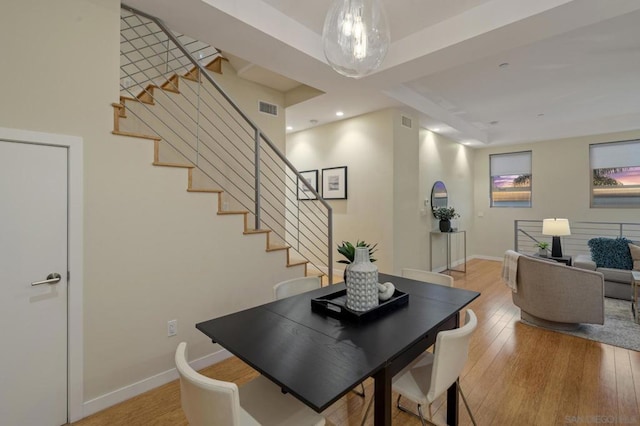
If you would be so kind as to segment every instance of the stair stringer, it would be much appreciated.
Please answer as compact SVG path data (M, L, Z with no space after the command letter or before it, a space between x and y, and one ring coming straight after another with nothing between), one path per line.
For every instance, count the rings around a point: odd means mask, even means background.
M183 76L174 75L164 83L151 87L134 97L121 97L121 104L114 104L118 112L114 114L114 128L129 135L144 135L148 138L159 138L156 162L179 163L187 161L198 166L199 171L194 173L192 186L201 188L220 187L230 189L222 194L224 198L223 205L225 210L244 210L254 205L253 194L253 141L242 140L238 135L249 137L254 130L247 124L242 125L230 117L223 123L213 118L227 114L209 92L213 89L201 90L199 94L205 100L200 104L207 107L198 123L201 127L196 138L196 132L187 128L184 123L196 124L190 116L196 114L195 105L198 105L198 84ZM281 212L272 208L283 202L275 199L273 203L263 202L263 208L271 210L262 216L271 220L267 225L278 235L286 235L285 220ZM280 190L265 178L262 185L268 185L262 195L278 194ZM283 165L272 163L262 170L281 170L282 174L286 173ZM160 135L167 135L172 138L171 145L165 140ZM285 240L281 238L279 244L286 244ZM205 154L196 155L196 149ZM207 106L213 106L216 110L209 110ZM157 126L159 131L155 132L152 126ZM263 156L263 161L273 160ZM150 92L154 97L147 97Z
M224 204L224 190L209 188L195 188L191 185L194 172L196 169L192 164L182 163L171 163L158 161L154 161L152 166L187 171L187 193L197 196L215 196L215 201L213 204L213 210L218 217L226 217L239 219L241 224L235 225L236 228L242 228L242 236L249 236L253 238L263 238L264 253L283 253L284 257L283 262L286 268L296 271L300 266L303 270L294 274L291 278L299 277L301 272L303 276L307 276L307 267L308 261L304 260L293 259L290 253L291 249L289 246L272 242L272 231L268 229L255 230L250 226L249 221L251 214L247 211L226 211L222 209ZM159 139L153 139L155 143L154 144L153 154L154 160L157 156L157 147L159 143ZM121 134L124 136L136 138L135 136ZM142 138L137 137L139 139L152 139L147 137ZM284 280L280 279L274 283Z
M187 161L197 165L203 171L194 177L194 186L206 188L213 186L228 188L233 191L225 192L225 203L233 211L253 204L252 198L243 194L253 194L252 186L245 182L253 182L253 165L249 159L253 158L253 143L249 146L235 135L249 135L254 131L248 126L241 126L230 118L228 123L221 123L215 114L226 114L212 97L201 90L200 95L206 100L200 104L197 98L198 94L198 85L184 76L174 75L158 86L150 86L135 97L122 96L120 104L113 104L119 114L114 114L114 129L130 135L143 135L161 139L158 151L158 159L163 162L174 163ZM196 105L200 105L204 112L196 121ZM229 180L228 176L233 176L234 180ZM214 106L215 110L208 108Z

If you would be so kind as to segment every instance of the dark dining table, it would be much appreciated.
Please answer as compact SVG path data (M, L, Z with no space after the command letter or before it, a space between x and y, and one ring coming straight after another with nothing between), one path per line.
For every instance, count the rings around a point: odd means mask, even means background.
M391 425L392 377L435 342L436 334L442 330L457 328L460 322L459 311L479 296L478 292L436 285L385 274L379 274L379 282L392 282L398 290L409 295L407 304L369 321L363 322L336 318L311 309L311 299L329 295L345 288L344 282L272 302L196 324L197 329L295 397L316 411L323 411L368 377L374 378L374 425ZM457 383L447 390L447 425L458 425L458 400Z

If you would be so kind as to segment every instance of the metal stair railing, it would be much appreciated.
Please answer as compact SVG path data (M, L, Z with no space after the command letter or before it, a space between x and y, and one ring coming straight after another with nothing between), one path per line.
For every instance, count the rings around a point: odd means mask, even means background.
M333 282L332 208L300 173L279 149L243 111L212 77L204 64L223 60L218 50L207 44L173 32L159 19L123 4L121 18L121 102L124 106L119 126L127 127L127 133L148 135L159 139L160 154L156 161L193 165L198 186L224 191L222 210L234 212L248 211L251 216L255 231L267 230L279 240L277 244L271 241L272 246L289 247L289 253L303 261L307 261L314 272L328 275L329 284Z
M636 241L640 241L640 223L614 222L592 222L588 221L582 222L578 221L570 222L571 235L567 236L561 237L563 252L569 255L589 254L590 250L587 243L591 238L602 237L611 238L624 237L630 240ZM539 241L546 241L551 243L551 236L542 235L542 220L514 220L514 250L523 253L532 253L537 251L536 243Z

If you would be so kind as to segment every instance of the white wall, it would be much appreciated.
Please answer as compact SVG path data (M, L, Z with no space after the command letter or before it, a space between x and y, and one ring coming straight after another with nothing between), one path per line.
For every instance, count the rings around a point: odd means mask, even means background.
M633 139L640 138L640 131L628 132L546 141L527 144L479 149L475 153L474 190L475 195L474 230L474 253L490 256L501 257L505 250L514 248L514 220L519 219L539 220L550 217L565 217L572 221L603 221L640 222L638 209L604 208L590 208L590 191L589 144ZM532 150L532 208L489 208L489 154L515 152L525 150Z
M475 237L475 233L473 217L473 195L474 191L473 176L475 151L438 134L425 129L420 129L420 149L419 153L420 163L419 188L421 208L425 210L421 216L421 226L417 230L420 247L419 251L423 255L417 263L411 267L429 270L429 232L439 230L438 220L434 218L431 212L431 205L425 206L424 200L430 200L431 192L433 185L436 181L443 181L448 191L448 205L453 206L461 216L458 220L458 229L467 231L467 255L471 257L475 253L472 249L472 241ZM437 234L433 236L433 270L442 269L446 264L446 257L444 235ZM452 235L452 261L461 260L464 254L461 235Z
M285 252L265 253L265 235L242 236L242 217L217 217L215 195L186 193L187 179L185 170L153 167L152 142L111 135L113 114L111 106L119 98L119 27L120 3L116 0L60 0L53 2L24 0L5 4L0 15L0 33L4 41L2 78L0 82L0 127L14 128L81 136L84 141L84 401L92 400L173 368L173 353L179 341L186 340L191 344L190 356L200 357L220 349L193 328L196 322L270 300L272 285L281 280L302 275L302 268L285 268ZM166 336L167 320L179 319L179 335L171 339ZM90 407L100 407L94 400ZM247 269L247 261L255 265Z
M394 134L393 125L394 111L384 110L287 135L287 156L298 170L319 170L319 180L321 180L321 168L348 166L348 200L328 200L333 209L334 227L333 238L336 246L344 240L354 242L359 239L371 243L378 243L377 264L381 272L391 272L393 268L393 191L394 179L393 158L394 154L393 141ZM337 271L342 270L345 265L333 264ZM335 250L333 260L338 261L341 257Z
M419 170L420 166L418 137L419 131L417 119L402 113L395 109L392 119L394 132L393 143L394 156L393 161L394 174L393 189L393 236L394 240L393 261L393 273L399 273L401 268L414 266L418 264L423 256L420 252L420 242L416 235L416 230L421 228L419 185ZM403 114L412 121L412 128L401 126Z
M285 149L285 95L281 92L250 81L241 79L237 76L237 72L226 61L222 61L222 65L223 75L213 73L212 76L240 107L270 139L283 153ZM259 101L270 103L278 106L278 115L274 116L259 112Z
M378 267L381 272L398 273L402 267L429 269L429 231L437 229L438 224L431 214L429 206L424 207L424 199L430 199L431 187L436 180L443 180L449 190L450 202L462 215L459 226L472 236L473 187L472 176L474 151L439 135L415 127L411 129L400 126L402 112L394 109L381 111L291 134L287 137L287 154L295 166L302 170L344 165L349 166L349 199L345 201L330 201L334 209L334 241L339 244L342 240L354 241L360 239L378 243ZM439 253L434 253L434 268L441 268L445 265L444 246L440 240L433 240ZM462 257L462 250L459 254L454 249L454 260Z

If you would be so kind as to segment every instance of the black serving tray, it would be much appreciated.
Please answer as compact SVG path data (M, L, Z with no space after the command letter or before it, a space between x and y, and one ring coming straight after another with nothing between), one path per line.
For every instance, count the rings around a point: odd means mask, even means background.
M391 298L381 303L377 306L367 311L358 311L350 309L346 305L347 298L346 293L346 289L321 297L311 299L311 305L312 311L320 313L342 320L346 320L358 323L366 322L380 317L408 304L409 298L409 294L403 292L396 289Z

